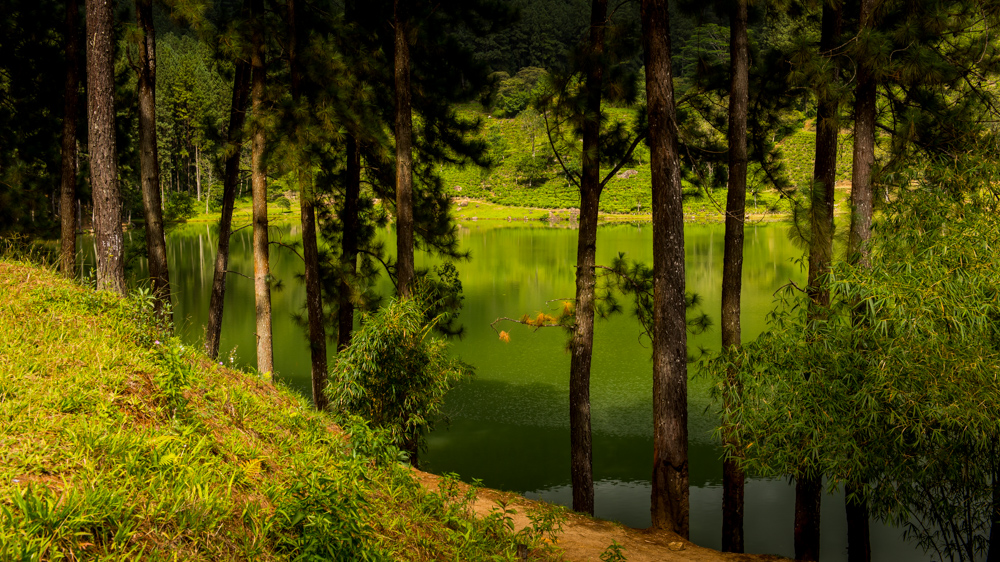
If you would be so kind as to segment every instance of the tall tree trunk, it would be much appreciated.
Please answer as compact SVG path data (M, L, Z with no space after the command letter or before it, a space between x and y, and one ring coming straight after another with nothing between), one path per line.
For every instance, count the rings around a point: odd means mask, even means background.
M209 318L206 330L206 353L213 358L217 358L219 349L226 284L226 275L228 267L232 217L238 182L240 184L240 158L242 150L243 128L250 85L251 70L247 60L239 60L236 64L229 124L227 132L227 152L223 182L222 212L219 223L218 251L216 255L209 309Z
M570 394L571 466L574 511L594 514L594 501L590 399L590 380L593 343L596 249L596 239L600 197L602 188L600 180L600 123L603 75L603 67L600 61L604 48L604 40L607 15L607 0L593 0L590 27L589 57L585 87L587 96L584 119L581 191L576 278L576 306L571 351Z
M320 282L319 260L312 179L301 159L297 166L297 171L300 194L300 202L307 308L311 357L311 377L313 398L315 406L318 410L326 410L328 406L328 399L325 393L327 378L327 363L326 332L323 320L323 309ZM290 33L289 55L292 96L296 106L302 103L301 92L301 73L299 55L301 31L300 16L305 10L297 13L295 0L288 0L287 4Z
M688 460L686 322L684 240L680 171L670 48L668 0L642 0L642 19L649 121L649 142L651 157L654 279L653 366L654 461L652 480L651 519L654 528L672 531L685 538L689 536L689 473Z
M139 135L141 186L144 210L146 240L152 293L156 299L155 308L158 314L164 314L170 307L171 298L165 239L161 205L160 183L159 179L160 173L157 149L155 103L156 72L155 39L151 0L136 0L136 13L138 28L143 36L138 49L139 66L138 73Z
M253 242L256 315L256 334L258 371L266 376L273 376L273 359L270 294L269 250L265 148L265 135L262 117L265 103L265 72L263 0L251 0L251 63L252 67L251 94L254 117L252 131Z
M411 295L414 272L414 253L412 171L412 129L409 40L409 0L394 0L395 66L395 101L396 179L397 216L396 220L397 246L397 289L400 296L407 297Z
M360 151L357 138L353 135L347 135L347 155L345 196L341 219L343 226L341 257L341 277L338 307L338 349L342 350L350 344L352 335L354 320L354 306L351 283L357 272L358 237L360 225L358 205L360 194L361 166Z
M733 0L730 22L731 78L728 139L729 143L729 177L727 193L722 291L722 345L724 350L741 346L741 326L740 322L744 235L744 225L746 208L747 146L746 133L747 129L749 60L747 28L748 16L747 0ZM743 523L744 515L744 488L745 476L736 458L723 461L723 506L722 551L742 553L744 549ZM738 445L735 432L727 429L724 436L729 445ZM736 397L726 394L723 398L727 408ZM728 376L735 377L736 373L731 370Z
M816 306L829 307L829 291L820 287L820 277L829 271L833 250L833 218L837 155L837 139L839 131L839 100L831 83L837 78L834 73L829 78L830 83L821 85L818 89L817 124L813 186L811 193L811 234L807 290ZM820 510L822 494L822 474L796 474L795 530L794 537L796 560L818 560L820 548ZM820 42L820 53L824 56L833 49L840 33L841 21L841 8L824 4L822 15L822 26Z
M63 275L68 278L76 277L76 238L77 224L75 211L77 171L76 153L79 95L79 38L77 29L79 14L77 0L66 0L66 42L65 51L67 68L66 69L64 112L61 153L61 187L60 208L61 230L60 268Z
M113 5L111 0L90 0L86 3L87 17L87 77L89 144L92 189L94 205L94 226L97 251L97 289L125 294L123 243L121 219L122 204L117 177L117 164L114 103Z
M851 196L852 208L851 228L848 252L849 260L864 266L870 265L868 243L870 239L873 205L872 173L875 159L874 151L876 106L876 85L872 71L871 62L860 58L857 67L857 81L855 93L855 118ZM859 493L863 487L860 482L847 482L846 512L848 531L848 562L869 562L871 558L869 511L866 499ZM871 31L873 24L874 0L861 0L859 18L860 33Z

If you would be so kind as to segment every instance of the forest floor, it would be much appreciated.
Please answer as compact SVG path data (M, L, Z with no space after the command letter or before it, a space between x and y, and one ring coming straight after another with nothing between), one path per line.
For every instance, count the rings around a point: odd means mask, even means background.
M557 550L557 559L569 562L599 561L613 543L619 545L621 553L628 562L657 562L692 561L697 562L740 561L751 562L778 561L787 559L778 556L768 555L723 553L719 551L699 546L672 533L630 528L614 522L594 518L567 510L565 519L552 544ZM508 508L516 531L527 528L532 524L527 515L539 502L512 493L480 488L473 506L474 512L481 518L499 510ZM442 477L414 469L413 475L428 491L435 491L439 488ZM459 484L462 493L469 489L469 485Z

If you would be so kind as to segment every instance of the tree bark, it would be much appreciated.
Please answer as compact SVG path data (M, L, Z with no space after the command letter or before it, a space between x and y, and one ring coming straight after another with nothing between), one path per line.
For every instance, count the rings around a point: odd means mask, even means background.
M748 17L747 0L733 0L730 20L731 80L729 108L729 178L727 191L722 292L722 349L738 348L741 344L741 327L740 320L745 216L746 212L747 142L746 136L749 88L748 83L749 61L747 27ZM742 553L744 549L743 525L744 513L744 490L745 474L734 457L723 461L723 506L722 551ZM736 433L727 428L724 433L726 441L738 451ZM723 398L726 408L738 397L727 394ZM732 380L737 374L731 370L728 375Z
M92 189L94 205L94 226L97 251L97 289L125 294L123 243L121 216L122 205L117 177L117 164L114 103L113 7L111 0L91 0L86 3L87 17L87 75L89 145Z
M323 321L323 309L320 282L319 260L312 179L304 163L300 162L297 166L303 243L303 252L306 288L306 295L311 357L311 379L314 405L318 410L325 411L328 407L328 399L325 393L327 381L327 364L326 331ZM289 56L292 94L295 105L301 104L301 75L300 62L298 58L301 33L295 0L287 0L290 34Z
M341 220L343 227L341 258L341 276L338 307L338 349L342 350L350 344L354 325L354 306L351 283L357 272L358 237L360 225L358 205L360 194L361 168L360 151L357 139L354 135L347 135L347 155L345 197Z
M139 66L138 70L139 144L141 187L143 201L146 239L150 277L156 312L161 315L170 309L171 298L163 220L162 216L156 131L155 98L156 75L155 38L151 0L136 0L136 13L138 28L142 34L138 50Z
M227 132L227 153L223 183L222 211L219 224L219 236L210 301L208 325L206 331L206 353L214 359L218 356L224 305L232 218L239 175L240 158L242 149L243 131L251 77L250 64L245 60L239 60L236 64L229 124Z
M395 99L396 183L397 285L398 294L402 297L410 297L414 275L414 252L412 170L412 119L410 73L409 30L410 25L408 5L410 0L394 0L395 68Z
M252 164L254 281L255 285L257 357L258 371L268 377L273 375L273 359L270 292L269 251L265 149L265 137L262 115L264 111L265 65L263 22L263 0L251 0L251 7L251 63L252 69L251 94L254 119L252 123Z
M857 69L857 81L855 93L855 121L851 196L852 206L852 217L849 244L849 256L858 263L867 264L868 260L867 244L871 236L871 227L873 207L873 197L872 174L875 159L874 152L877 85L872 72L870 61L860 60ZM871 29L874 6L874 0L861 0L860 24L862 33Z
M819 516L822 494L822 481L820 476L814 477L801 477L796 479L795 517L794 524L794 547L796 560L818 561L820 552L820 520Z
M829 292L819 288L819 277L828 272L832 255L834 198L835 188L839 125L839 99L831 85L825 84L816 89L818 98L814 172L811 194L811 234L808 279L808 289L815 304L825 307L829 305ZM824 4L820 48L821 53L829 52L840 34L841 20L840 9ZM830 76L831 82L836 77Z
M859 495L856 499L850 499L853 494L861 494L861 485L848 482L845 487L846 499L846 513L848 525L848 562L870 562L871 556L869 518L869 511L867 501Z
M61 187L60 208L61 230L60 268L64 277L73 278L76 273L76 239L77 225L75 209L76 195L77 169L76 153L79 97L79 49L78 23L79 13L77 0L66 0L66 39L65 53L67 66L66 71L63 127L61 153Z
M877 86L872 73L871 63L860 56L857 67L857 81L855 93L855 117L851 195L852 213L848 253L849 260L865 267L869 266L869 245L873 208L872 172L875 158L874 151ZM849 482L846 486L848 497L846 504L846 512L848 531L848 562L869 562L871 558L869 511L866 499L859 494L856 499L849 499L853 492L862 489L861 483ZM860 0L859 32L864 33L873 27L874 0Z
M685 538L689 536L689 476L688 459L686 321L683 213L672 71L670 56L669 14L667 0L643 0L641 8L645 57L652 191L654 281L653 362L654 458L652 482L651 520L654 528L672 531Z
M833 250L833 219L839 125L839 100L831 84L822 84L817 89L818 100L814 172L811 194L811 233L807 290L815 305L824 308L829 306L829 291L820 287L820 278L829 271ZM818 560L820 540L820 510L822 494L822 475L812 475L796 474L795 532L794 537L796 560ZM823 4L820 54L829 53L835 46L841 27L841 8ZM829 78L831 83L837 78L832 74Z
M584 88L587 96L584 116L580 214L579 222L574 325L571 347L570 396L571 461L571 477L573 493L573 510L593 514L594 508L590 398L590 381L593 340L597 224L601 191L599 154L603 67L600 61L604 48L605 27L607 18L607 0L593 0L591 12L589 58Z

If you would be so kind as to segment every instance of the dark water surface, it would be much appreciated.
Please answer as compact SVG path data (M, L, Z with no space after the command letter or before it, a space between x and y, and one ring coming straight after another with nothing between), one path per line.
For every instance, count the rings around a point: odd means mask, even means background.
M570 505L568 397L569 355L565 352L566 334L558 329L535 330L505 322L496 327L510 332L511 343L501 343L489 324L499 317L555 311L558 304L545 301L573 297L577 230L536 225L515 227L468 223L461 230L462 249L471 250L472 260L458 264L466 300L461 317L467 335L452 345L454 353L477 368L476 378L450 393L445 406L451 421L430 435L421 468L437 473L456 472L465 480L480 479L485 486L512 491L566 505ZM596 515L635 527L648 527L652 446L651 365L648 342L641 337L637 321L628 313L596 323L591 387ZM721 470L719 441L712 434L716 418L709 391L711 384L692 365L689 387L689 409L692 542L717 549L721 543ZM168 256L179 332L190 344L203 342L217 241L215 225L195 224L177 228L168 235ZM747 228L744 271L742 322L744 342L762 332L775 290L792 280L801 285L806 275L797 262L803 253L788 240L785 225L760 225ZM283 286L272 294L276 376L308 396L310 363L304 330L292 317L301 311L305 298L301 261L291 251L272 245L271 269ZM787 481L754 479L746 484L746 551L793 556L792 536L794 489ZM686 225L687 289L703 297L702 308L716 323L706 334L689 337L689 350L718 349L724 227L720 225ZM238 275L228 277L220 358L255 367L253 282ZM652 259L651 225L605 225L598 232L597 263L608 265L619 252L650 264ZM835 491L823 499L822 559L847 560L843 491ZM928 559L902 540L900 529L872 524L872 547L875 560ZM252 277L251 231L248 227L233 234L230 269ZM296 225L273 226L271 239L292 242L301 236ZM427 256L417 255L418 266L436 263Z

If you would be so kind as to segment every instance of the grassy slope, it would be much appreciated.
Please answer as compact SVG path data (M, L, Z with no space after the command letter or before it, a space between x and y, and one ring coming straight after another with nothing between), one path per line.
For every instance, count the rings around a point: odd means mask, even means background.
M519 177L517 163L532 155L533 137L535 154L543 154L547 143L542 120L523 117L500 119L485 116L469 105L462 110L465 117L484 117L482 137L490 143L500 164L488 172L474 167L443 167L442 174L447 188L455 197L466 197L497 205L534 209L560 209L576 207L580 204L578 190L567 184L557 160L550 158L544 181L530 186ZM648 215L651 203L650 176L648 149L641 144L636 151L638 164L623 168L637 173L626 179L612 178L602 194L601 211L607 214ZM793 186L806 186L811 181L815 138L815 132L800 130L780 142L782 158ZM689 220L721 220L726 198L725 187L713 190L710 195L690 187L684 190L686 215ZM788 203L771 190L761 189L757 198L757 213L788 211ZM850 137L842 134L837 180L849 180L851 163ZM630 119L630 109L605 108L610 118L626 121ZM484 215L460 208L457 214L466 218ZM526 215L519 211L510 214L515 218ZM748 199L748 205L753 213L753 196Z
M0 261L0 412L0 560L72 559L131 560L277 560L319 557L326 559L513 559L518 541L541 549L538 530L512 535L504 513L478 520L469 516L469 499L450 487L438 494L425 492L394 459L377 434L359 425L346 434L293 393L250 374L229 369L136 320L151 314L141 298L123 299L81 288L47 271L21 262Z

